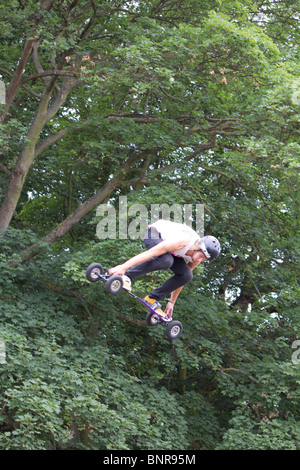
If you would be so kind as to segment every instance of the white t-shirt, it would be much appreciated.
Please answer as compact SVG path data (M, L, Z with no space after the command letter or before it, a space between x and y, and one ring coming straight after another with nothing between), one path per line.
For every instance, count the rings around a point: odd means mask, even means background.
M174 222L162 219L148 226L151 228L155 228L158 232L163 240L167 240L176 238L177 233L179 235L182 230L191 234L191 239L190 243L183 248L170 253L174 255L183 258L187 262L191 262L192 258L185 254L189 249L198 242L200 241L199 235L190 227L184 224Z

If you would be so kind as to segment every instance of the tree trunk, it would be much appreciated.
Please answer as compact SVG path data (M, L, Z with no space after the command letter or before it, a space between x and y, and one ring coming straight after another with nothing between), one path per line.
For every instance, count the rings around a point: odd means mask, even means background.
M52 119L58 111L67 97L70 91L83 82L72 80L74 79L68 77L64 78L63 83L49 107L48 106L51 95L57 80L57 76L54 76L49 82L44 91L34 118L30 127L27 137L30 142L21 154L11 177L8 188L0 209L0 232L4 232L8 227L13 216L23 187L24 181L31 166L35 158L43 149L43 144L37 147L37 143L41 132L46 123ZM45 143L45 147L64 135L63 131L56 134Z
M51 92L52 91L45 91L40 103L34 119L31 125L27 136L30 142L26 148L22 152L10 179L9 185L0 209L0 230L2 231L6 230L9 225L15 211L23 186L27 174L33 162L35 155L35 149L41 131L46 122L47 108Z

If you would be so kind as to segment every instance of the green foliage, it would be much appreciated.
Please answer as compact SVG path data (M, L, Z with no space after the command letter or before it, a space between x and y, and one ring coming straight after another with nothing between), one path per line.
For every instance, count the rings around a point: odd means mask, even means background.
M7 87L16 70L27 39L35 39L35 52L30 55L14 99L0 127L0 202L4 202L8 186L18 178L22 190L8 230L0 234L0 341L5 343L6 361L0 364L0 450L92 449L153 450L187 449L296 450L300 449L299 422L299 236L299 29L291 12L298 11L294 0L262 3L254 0L143 2L114 1L108 10L106 1L56 2L47 10L37 1L1 2L0 74ZM138 205L143 205L151 222L153 205L193 205L193 223L196 224L195 205L204 204L204 233L216 235L222 243L222 254L215 263L200 265L176 302L174 316L184 324L183 337L172 342L167 339L162 325L156 328L145 327L145 310L125 293L110 297L101 283L90 284L84 274L89 263L100 262L106 270L144 250L143 239L119 239L119 196L128 197L128 224L138 222ZM117 239L99 239L95 231L100 218L93 207L83 210L101 193L100 201L115 208ZM55 81L47 111L54 108L59 96L65 98L41 128L36 143L29 132L44 116L39 107L51 81ZM134 282L134 291L143 296L168 277L168 272L152 273ZM33 159L27 173L23 173L24 151L32 150Z
M74 305L76 315L69 313L70 303L44 289L26 284L18 292L22 300L1 301L1 339L6 343L7 361L1 372L1 399L6 411L1 417L1 449L44 449L77 447L78 436L86 431L88 435L81 446L96 449L165 448L186 446L187 431L179 399L175 396L165 400L168 392L165 388L157 391L130 373L122 355L114 350L106 340L108 326L100 323L97 328L96 319L89 323L84 316L83 306ZM89 328L96 330L93 337L85 337ZM169 437L160 444L161 432ZM182 434L178 441L179 429Z

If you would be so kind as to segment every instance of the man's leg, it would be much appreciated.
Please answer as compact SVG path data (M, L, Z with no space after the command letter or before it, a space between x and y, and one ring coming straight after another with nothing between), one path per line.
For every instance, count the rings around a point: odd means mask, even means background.
M129 269L125 274L132 280L133 280L143 275L154 271L161 270L165 270L170 269L173 263L174 259L170 252L165 254L155 257ZM148 250L154 246L162 242L163 240L155 230L154 235L150 228L144 240L144 243L147 249Z
M186 284L192 280L193 276L192 270L191 270L183 259L172 255L173 259L173 263L170 269L174 272L174 276L173 276L162 284L161 286L149 293L149 297L153 299L160 300L164 299L165 297L170 295L173 291L182 286Z

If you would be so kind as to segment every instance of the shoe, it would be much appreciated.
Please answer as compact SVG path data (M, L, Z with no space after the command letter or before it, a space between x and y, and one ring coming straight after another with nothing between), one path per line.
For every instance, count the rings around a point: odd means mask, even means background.
M161 316L161 317L166 318L168 317L164 311L162 310L161 305L156 299L151 298L147 295L143 300L155 311Z
M131 279L126 275L124 275L123 278L123 289L128 290L126 291L131 292Z

